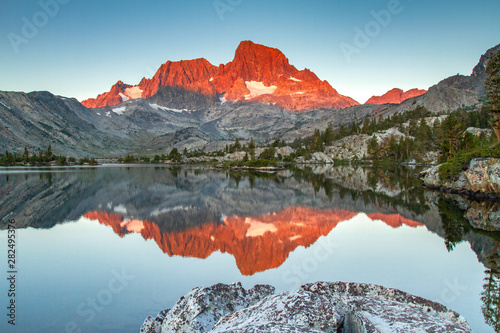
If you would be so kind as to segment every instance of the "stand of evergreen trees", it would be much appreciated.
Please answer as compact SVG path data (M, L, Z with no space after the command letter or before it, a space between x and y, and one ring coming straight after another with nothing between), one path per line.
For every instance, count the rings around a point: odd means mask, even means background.
M496 138L484 133L478 136L464 131L470 127L485 129L491 129L491 114L486 107L474 111L459 109L448 114L443 120L435 119L431 127L425 119L429 117L437 117L445 113L436 114L429 111L425 107L417 106L414 110L384 118L366 118L361 122L355 122L347 126L342 125L335 131L331 124L322 132L316 129L311 137L303 139L297 139L291 144L296 151L292 156L288 157L290 161L299 156L304 156L307 160L313 152L322 152L335 141L340 140L348 136L362 134L373 135L368 144L368 154L367 159L397 162L403 162L412 160L419 161L426 152L439 152L439 162L445 162L455 155L483 147L491 146ZM398 139L393 137L386 142L378 142L375 133L389 129L396 126L400 132L406 135Z
M56 155L52 153L51 145L49 145L46 151L39 151L36 153L30 153L26 147L23 154L12 153L7 150L4 154L0 154L0 166L38 166L57 165L61 166L78 164L79 165L87 164L92 165L96 165L97 163L94 158L82 158L77 161L75 157L69 157L62 155Z

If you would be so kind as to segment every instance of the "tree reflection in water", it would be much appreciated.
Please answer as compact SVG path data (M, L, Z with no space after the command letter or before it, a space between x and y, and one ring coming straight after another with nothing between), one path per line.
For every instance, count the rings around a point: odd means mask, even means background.
M468 222L464 217L464 210L463 210L451 200L441 197L438 202L438 206L439 212L441 219L443 228L445 235L444 240L446 247L448 251L452 251L457 244L463 241L465 236L472 228Z
M483 315L487 324L494 328L496 332L500 332L500 269L498 263L499 256L497 252L499 242L497 241L491 254L488 258L488 263L490 267L485 270L485 276L484 280L483 291L481 294L481 299L483 303L482 310Z
M463 209L449 197L445 197L441 196L438 202L438 206L444 232L445 236L445 244L448 251L452 251L456 245L466 239L467 235L471 233L480 235L494 244L491 254L483 262L486 266L483 290L481 294L482 306L482 312L486 323L492 327L496 332L500 332L500 270L498 249L499 245L499 236L498 232L490 232L474 228L466 217L466 210ZM485 206L489 204L484 202Z

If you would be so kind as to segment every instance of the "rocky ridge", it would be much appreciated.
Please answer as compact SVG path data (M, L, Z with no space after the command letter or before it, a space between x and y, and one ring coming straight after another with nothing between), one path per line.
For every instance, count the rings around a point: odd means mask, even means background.
M373 96L364 103L367 104L378 104L378 105L391 103L395 104L399 104L404 101L408 99L422 95L426 93L426 90L414 89L409 90L405 92L402 89L395 88L380 96Z
M491 56L495 53L500 51L500 43L485 52L480 58L478 63L472 71L471 75L463 75L459 74L449 77L430 87L426 93L422 95L408 99L395 107L387 110L386 114L399 113L415 109L416 106L422 106L433 112L448 111L452 111L462 107L479 107L484 101L485 92L484 83L486 77L485 68Z
M301 111L322 108L344 108L359 104L352 99L341 95L326 81L322 81L308 69L297 70L280 50L253 43L249 41L242 41L237 49L233 61L217 66L212 65L204 58L173 62L169 61L162 65L151 79L144 78L135 86L125 84L120 81L113 85L110 91L102 94L93 99L87 99L81 103L87 107L94 108L118 105L126 100L138 98L149 98L156 94L160 87L167 86L181 87L186 90L213 97L222 96L222 101L255 102L274 104L292 111Z
M211 151L223 148L238 138L242 140L253 138L261 144L280 138L289 142L312 135L316 128L323 132L330 123L335 128L343 124L362 121L366 116L371 118L405 112L423 106L434 112L454 110L460 107L477 107L482 104L484 93L484 68L491 54L500 49L500 45L488 50L482 57L470 76L457 76L451 77L430 88L427 93L404 101L400 104L368 105L356 105L341 109L331 104L333 91L325 83L306 70L300 72L292 66L280 51L248 42L243 42L233 62L212 69L203 59L165 64L153 81L159 84L166 82L173 85L156 86L143 80L140 87L132 86L119 82L113 89L112 104L125 100L122 104L89 109L74 99L53 95L47 92L22 93L16 92L0 92L0 149L22 154L26 146L30 151L45 150L50 143L54 153L80 157L87 155L97 157L122 155L132 153L151 155L167 153L173 148ZM288 96L291 92L294 96L291 103L299 107L316 103L315 107L328 107L305 112L288 111ZM234 95L239 101L221 101L221 93L216 89L224 89L226 94L241 88L241 92ZM193 83L189 88L172 84L176 80ZM307 97L306 93L298 94L310 88L316 99ZM217 80L208 77L214 70L221 73ZM255 62L263 61L268 65L259 67L248 60ZM346 158L363 155L343 152ZM274 105L268 98L280 100L284 103ZM228 73L236 72L243 77L232 77ZM144 93L150 97L137 99ZM275 78L275 72L285 73ZM269 88L277 87L271 95ZM162 71L170 73L165 76L160 75ZM280 61L268 63L275 58ZM203 85L194 84L203 81Z
M341 330L347 332L472 332L466 320L457 313L440 304L398 290L370 284L335 282L318 282L302 285L299 289L275 294L273 286L259 285L246 291L240 283L228 285L219 284L206 288L196 288L178 301L172 309L162 311L154 318L150 316L144 322L140 329L140 333L171 332L337 332Z

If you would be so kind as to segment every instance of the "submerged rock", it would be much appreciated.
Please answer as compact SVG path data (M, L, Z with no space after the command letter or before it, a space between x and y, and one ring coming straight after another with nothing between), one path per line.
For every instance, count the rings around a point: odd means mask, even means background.
M172 309L160 312L156 318L147 317L139 332L328 332L471 332L469 325L462 316L440 304L398 290L370 284L335 282L318 282L304 285L297 290L288 291L274 295L274 286L258 285L246 291L240 283L228 285L219 284L206 288L196 288L180 299Z

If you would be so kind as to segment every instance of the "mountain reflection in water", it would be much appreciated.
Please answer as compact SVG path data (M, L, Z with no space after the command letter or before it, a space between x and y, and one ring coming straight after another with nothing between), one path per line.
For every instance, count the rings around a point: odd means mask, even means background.
M278 267L285 262L289 254L299 246L309 247L313 244L322 236L329 234L339 223L352 219L357 213L340 209L336 210L326 210L303 207L290 207L283 210L269 214L256 216L241 216L225 217L221 223L212 222L177 232L162 232L157 224L147 221L127 219L118 214L94 211L86 213L84 217L112 227L115 233L122 237L129 233L140 233L144 239L153 239L164 253L185 257L206 258L216 251L233 255L239 270L243 275L250 275L270 269ZM405 225L412 227L423 226L421 223L407 219L397 214L391 215L374 213L367 216L373 220L381 220L393 228Z
M110 267L125 267L152 288L142 291L142 283L129 290L131 298L143 297L137 304L147 304L152 308L146 313L137 313L136 301L114 302L88 328L77 316L78 322L90 332L113 318L119 318L109 332L124 332L119 327L134 314L133 324L139 325L145 316L165 308L165 299L172 303L191 288L208 283L242 281L290 286L282 279L309 260L312 252L323 246L322 241L336 239L342 246L332 248L327 261L318 263L317 268L308 278L354 280L393 285L438 301L449 282L458 281L469 286L448 305L465 316L477 332L500 331L500 260L498 243L500 239L500 202L483 202L424 189L413 175L419 171L390 165L383 168L366 168L349 165L334 166L303 166L273 174L214 170L201 166L175 167L142 166L44 169L0 169L0 218L13 219L23 241L20 255L31 253L22 262L32 261L32 265L24 267L26 273L23 288L30 291L31 298L23 303L26 311L37 318L26 321L26 331L37 331L43 322L47 332L63 331L47 321L52 314L49 308L41 312L37 304L53 297L61 284L71 286L54 304L60 304L59 317L69 320L80 302L98 291L106 282ZM86 241L80 249L71 243L62 248L66 238L78 243L81 238L95 243L90 249ZM38 279L40 275L62 270L57 278ZM66 276L81 269L83 280ZM0 237L6 234L7 224L0 221ZM154 240L165 256L154 246L147 246L145 240ZM111 227L120 239L100 225L90 219ZM119 247L129 252L129 258L121 258ZM58 266L48 270L54 257ZM63 230L85 231L77 235ZM125 315L124 308L129 305L132 311ZM398 255L413 255L411 260ZM125 237L129 233L142 237ZM205 259L192 261L184 257ZM91 275L102 280L87 279ZM384 265L392 259L394 265ZM196 275L201 268L205 274Z

